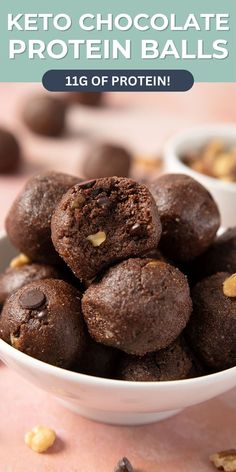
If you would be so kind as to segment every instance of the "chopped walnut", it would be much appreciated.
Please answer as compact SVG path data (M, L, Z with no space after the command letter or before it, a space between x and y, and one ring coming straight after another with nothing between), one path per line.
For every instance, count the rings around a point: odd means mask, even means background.
M19 255L12 259L12 261L10 263L10 268L14 268L13 269L22 267L23 266L30 263L31 262L29 258L24 254L19 254Z
M193 170L207 175L213 177L229 182L236 182L236 150L235 146L226 145L223 141L215 139L209 142L201 149L195 152L196 153L190 152L182 156L183 162Z
M228 450L217 453L211 456L210 455L210 460L214 465L217 469L226 472L236 472L236 450L234 449L230 449L232 450Z
M102 231L99 231L96 233L88 236L87 239L94 247L98 247L103 243L105 242L106 238L106 233Z
M25 442L34 452L41 453L46 451L54 444L56 437L55 433L53 430L43 426L36 426L30 432L26 433L25 438Z
M236 274L233 274L233 275L226 279L223 285L223 292L225 296L230 297L236 297Z

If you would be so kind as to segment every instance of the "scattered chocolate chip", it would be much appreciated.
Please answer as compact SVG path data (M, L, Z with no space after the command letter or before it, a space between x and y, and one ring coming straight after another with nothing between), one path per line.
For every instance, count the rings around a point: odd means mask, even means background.
M111 205L111 203L109 199L110 198L103 196L105 197L102 197L98 198L97 202L98 206L102 208L103 209L109 209Z
M89 180L79 183L79 187L83 188L84 189L88 189L93 187L96 182L96 179L92 179L94 180Z
M32 309L37 309L44 305L46 298L45 294L40 290L36 289L31 289L29 290L24 292L21 296L19 301L22 308L25 309L29 309L34 310Z
M129 460L125 457L123 457L118 463L115 468L114 471L115 472L134 472L134 470Z
M142 224L138 223L135 223L130 229L130 235L135 237L140 237L144 236L146 228L146 226Z
M78 195L75 199L73 203L72 204L72 209L77 209L82 207L85 201L85 199L83 195Z

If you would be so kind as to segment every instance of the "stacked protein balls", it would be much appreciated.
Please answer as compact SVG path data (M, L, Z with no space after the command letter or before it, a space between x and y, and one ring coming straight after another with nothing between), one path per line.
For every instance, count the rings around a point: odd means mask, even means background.
M235 233L223 237L224 252L220 240L215 240L220 223L220 215L216 204L207 190L191 178L183 175L166 175L155 181L149 188L125 177L107 177L85 181L63 174L47 173L32 177L13 204L6 221L6 228L10 240L22 254L14 260L0 279L0 302L3 306L0 322L0 336L15 348L45 362L91 375L137 381L153 381L183 379L203 374L210 369L222 369L235 365L236 357L234 326L236 322L236 299L230 295L231 273L236 271L236 265L223 262L231 260L230 254L235 248ZM222 253L215 272L224 271L200 281L191 291L187 277L180 268L193 280L192 272L195 268L199 281L199 262L201 258L212 259L219 249Z

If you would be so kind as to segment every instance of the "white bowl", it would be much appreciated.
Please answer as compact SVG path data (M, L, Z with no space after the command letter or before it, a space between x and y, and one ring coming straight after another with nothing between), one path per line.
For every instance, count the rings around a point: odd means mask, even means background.
M193 170L182 162L180 158L183 153L201 148L201 147L212 139L219 138L231 145L231 144L236 145L236 126L232 124L209 124L211 125L198 126L190 128L183 132L179 133L173 137L167 142L164 150L165 164L165 169L167 172L188 174L204 185L211 193L218 204L222 218L222 226L227 227L236 226L236 214L235 210L236 200L236 183L228 183L215 178L210 177Z
M113 424L132 425L151 423L167 418L190 406L203 402L223 393L236 386L236 367L218 373L193 379L163 382L130 382L98 378L68 371L46 364L18 351L0 339L0 357L3 362L34 384L58 398L64 406L77 413L92 420ZM0 271L4 269L15 252L5 237L0 237Z

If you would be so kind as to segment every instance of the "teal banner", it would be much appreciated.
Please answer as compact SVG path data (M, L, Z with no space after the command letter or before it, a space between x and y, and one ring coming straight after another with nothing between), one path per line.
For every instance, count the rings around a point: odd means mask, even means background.
M236 82L236 2L232 0L191 0L179 2L175 0L147 0L143 2L128 2L124 0L117 2L109 0L90 0L75 2L40 0L40 2L29 0L7 0L0 3L0 29L1 33L0 58L0 82L41 82L45 73L50 70L147 70L187 70L193 75L195 82Z

